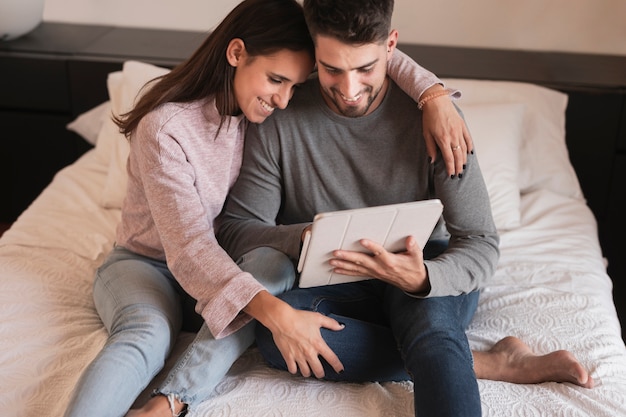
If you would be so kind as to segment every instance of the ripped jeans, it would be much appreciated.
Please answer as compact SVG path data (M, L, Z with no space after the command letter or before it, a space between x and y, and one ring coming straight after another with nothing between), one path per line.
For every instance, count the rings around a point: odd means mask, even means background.
M116 247L96 273L94 284L94 299L97 310L109 333L106 344L86 369L77 384L66 412L65 417L120 417L125 415L136 399L163 367L172 349L182 325L183 317L183 300L187 296L172 275L165 263L138 255L122 247ZM191 407L208 398L234 362L254 341L254 325L250 323L230 336L216 340L204 323L193 341L174 366L163 384L157 391L164 394L172 393ZM240 261L240 266L253 274L271 293L278 294L292 287L295 277L293 265L282 253L263 248L249 252Z

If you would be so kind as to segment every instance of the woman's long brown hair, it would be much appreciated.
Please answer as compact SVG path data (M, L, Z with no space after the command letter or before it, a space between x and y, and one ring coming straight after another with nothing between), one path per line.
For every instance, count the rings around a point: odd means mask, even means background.
M145 86L151 86L141 97L132 110L113 118L121 131L128 139L137 127L141 119L152 110L167 102L189 102L215 95L217 108L224 122L226 117L236 114L239 110L233 91L234 68L227 62L226 53L229 42L235 38L243 39L248 56L270 55L282 49L296 51L307 50L314 57L314 47L305 22L302 7L294 0L245 0L233 9L217 27L210 33L202 44L190 57L167 74L153 80Z

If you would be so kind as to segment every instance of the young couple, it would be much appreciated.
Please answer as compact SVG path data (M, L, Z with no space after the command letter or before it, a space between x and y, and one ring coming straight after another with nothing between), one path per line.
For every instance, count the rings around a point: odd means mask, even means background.
M413 380L418 415L481 415L476 377L522 383L557 381L592 387L593 379L567 350L537 357L521 340L508 336L485 352L471 352L464 331L475 311L481 286L491 277L498 259L498 240L486 192L467 129L439 80L396 50L398 34L390 25L394 0L305 0L303 8L294 0L246 0L234 9L188 60L151 84L134 109L116 120L130 141L129 184L113 251L95 275L94 292L95 306L109 332L107 343L85 371L75 389L65 416L173 416L207 399L233 363L256 340L268 363L305 376L350 381ZM407 237L405 253L389 254L376 242L361 241L374 256L338 250L331 264L339 273L374 277L361 283L292 290L297 280L294 268L303 232L316 212L425 199L433 196L443 200L445 227L437 229L426 248L419 248L412 237ZM152 398L141 409L128 411L137 397L164 365L183 323L183 304L192 299L205 324ZM365 334L372 334L372 343L361 343ZM308 79L316 63L318 76Z

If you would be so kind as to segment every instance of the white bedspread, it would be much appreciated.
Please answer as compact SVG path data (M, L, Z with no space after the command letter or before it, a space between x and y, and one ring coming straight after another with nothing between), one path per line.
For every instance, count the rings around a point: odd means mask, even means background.
M559 196L550 192L539 190L522 197L522 227L502 234L502 257L497 274L482 295L479 308L468 332L472 348L485 349L506 335L520 336L539 354L562 348L572 351L590 371L596 382L596 388L586 389L569 384L547 383L536 385L521 385L479 380L484 416L626 416L626 353L611 296L611 282L606 274L597 240L594 218L581 200ZM60 172L53 182L0 240L0 413L4 416L36 417L61 416L72 389L83 368L100 349L106 338L106 333L93 306L91 287L94 272L112 246L119 210L101 208L97 201L105 180L106 164L92 150L72 166ZM217 395L191 412L188 416L342 416L413 416L412 383L358 384L334 383L296 377L266 367L253 347L238 361L218 388ZM179 349L193 336L185 333L180 339Z

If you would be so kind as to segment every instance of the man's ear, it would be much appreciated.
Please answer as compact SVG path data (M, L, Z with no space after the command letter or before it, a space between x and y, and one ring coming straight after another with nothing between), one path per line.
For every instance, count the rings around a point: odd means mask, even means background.
M226 56L228 61L231 66L236 67L240 64L243 57L246 51L245 44L243 40L239 38L233 38L229 43L226 52Z
M398 39L398 31L394 29L392 30L391 30L388 37L386 41L387 51L388 55L390 56L393 52L397 45Z

